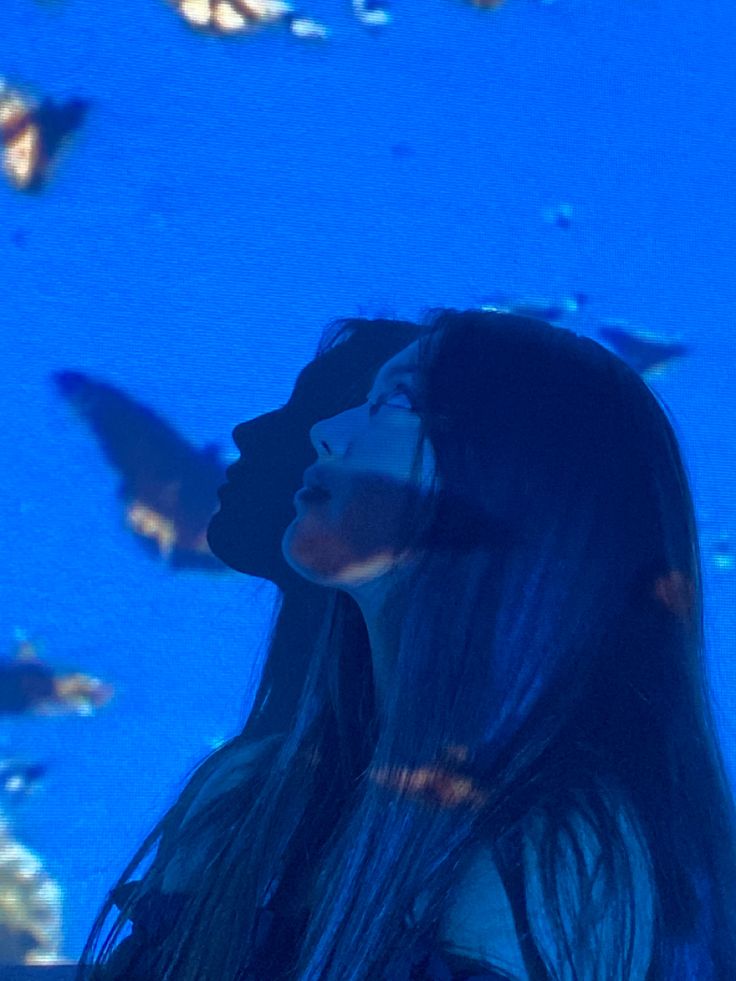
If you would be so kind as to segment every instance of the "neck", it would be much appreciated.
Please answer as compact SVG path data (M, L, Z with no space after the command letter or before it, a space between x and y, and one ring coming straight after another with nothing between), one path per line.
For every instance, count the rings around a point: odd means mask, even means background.
M362 613L368 633L373 671L375 709L380 723L384 719L388 696L394 677L400 639L401 625L406 604L406 592L398 588L384 576L356 588L351 592Z

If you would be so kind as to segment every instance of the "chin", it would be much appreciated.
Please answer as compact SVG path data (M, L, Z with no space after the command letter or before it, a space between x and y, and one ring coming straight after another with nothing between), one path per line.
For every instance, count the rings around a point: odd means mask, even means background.
M392 550L382 549L360 557L341 538L329 534L322 526L312 527L308 520L296 517L287 528L282 539L282 553L288 565L302 577L318 585L349 591L379 578L394 569L400 561Z
M299 543L299 519L295 517L287 527L282 537L281 549L283 557L290 568L300 576L312 582L322 585L327 585L321 582L317 575L316 570L312 569L309 562L305 561L304 550Z
M241 522L232 519L226 506L211 517L207 528L206 537L208 545L213 554L233 570L253 577L269 580L279 586L289 576L289 572L280 554L273 546L278 540L278 533L271 536L248 534Z

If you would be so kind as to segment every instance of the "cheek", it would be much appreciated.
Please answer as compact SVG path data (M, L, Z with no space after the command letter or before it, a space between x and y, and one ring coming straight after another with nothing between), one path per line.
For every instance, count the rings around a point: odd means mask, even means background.
M375 549L361 557L338 535L334 534L322 524L316 524L309 519L299 518L287 530L284 541L284 554L295 569L307 578L318 584L336 586L356 586L382 575L394 566L397 560L392 549Z
M291 524L284 538L284 551L288 560L319 581L337 584L357 583L381 574L394 565L401 548L401 530L409 500L409 489L385 478L365 476L359 480L345 481L327 501L306 507Z

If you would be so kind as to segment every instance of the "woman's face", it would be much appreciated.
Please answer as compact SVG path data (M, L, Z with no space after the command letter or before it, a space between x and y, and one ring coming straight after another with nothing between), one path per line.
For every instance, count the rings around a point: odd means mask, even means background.
M299 384L286 406L239 424L233 432L233 438L241 454L240 459L227 470L228 483L219 489L220 509L210 519L207 536L210 549L230 567L247 574L269 579L282 586L293 573L284 562L279 546L283 531L293 515L292 496L300 481L302 472L314 454L308 439L311 404L311 375L320 373L312 364L303 384Z
M428 440L422 436L422 421L417 409L416 380L418 345L416 341L386 362L378 372L366 403L314 424L310 436L318 461L304 472L305 486L295 497L296 516L283 534L283 553L292 568L313 582L347 589L366 583L388 572L409 556L401 544L408 512L420 503L432 483L435 466L434 454Z
M314 459L314 450L309 437L310 427L317 421L362 403L379 366L404 347L419 333L411 324L392 322L388 330L366 322L353 334L306 365L300 373L288 402L280 408L239 424L232 433L241 456L227 471L228 483L219 489L220 509L210 520L207 538L212 552L232 568L250 575L269 579L284 589L299 582L282 555L281 543L284 531L294 515L293 495L301 485L303 472Z

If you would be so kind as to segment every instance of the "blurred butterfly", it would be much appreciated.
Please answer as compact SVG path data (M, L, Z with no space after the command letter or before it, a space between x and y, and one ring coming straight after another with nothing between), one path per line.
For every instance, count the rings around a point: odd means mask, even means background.
M40 657L39 645L28 638L24 631L15 629L16 644L11 657L0 657L0 715L61 715L71 713L88 716L93 715L96 709L106 705L115 693L113 687L96 677L76 671L62 673Z
M518 298L502 292L498 292L481 297L480 308L484 310L506 312L521 316L545 320L551 323L557 323L567 316L578 313L588 301L587 293L577 292L557 300L553 300L542 298Z
M206 539L208 521L218 507L217 489L225 480L225 467L216 446L209 444L200 449L192 445L167 421L117 387L79 372L66 370L53 373L52 379L58 391L89 426L108 461L122 478L118 494L123 503L126 524L149 553L168 562L173 569L193 568L214 571L226 571L227 567L210 552Z
M362 24L368 27L382 27L391 22L391 15L386 7L386 4L376 2L376 0L352 0L353 11Z
M175 7L186 22L192 27L219 35L230 35L244 33L269 24L283 23L294 34L301 37L324 37L327 33L322 26L307 18L295 15L291 6L286 0L172 0Z
M639 373L655 376L661 375L673 361L691 353L691 347L679 341L669 340L651 331L633 328L629 325L621 322L610 322L600 325L599 334L618 355Z
M90 104L82 99L74 98L64 103L55 103L50 97L37 103L0 78L0 142L2 146L2 164L6 177L15 188L25 191L36 191L42 188L48 180L51 168L60 148L74 130L81 126Z

